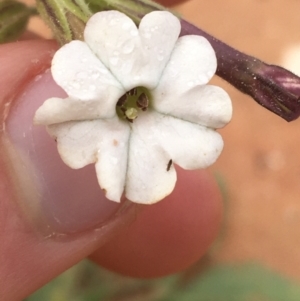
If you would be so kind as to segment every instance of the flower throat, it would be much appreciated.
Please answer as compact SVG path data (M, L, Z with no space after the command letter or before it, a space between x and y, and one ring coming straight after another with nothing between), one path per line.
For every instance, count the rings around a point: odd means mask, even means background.
M131 123L135 120L138 116L139 111L145 111L149 108L149 103L150 95L147 89L143 87L136 87L125 93L118 101L116 106L117 110L116 110L119 117L125 119Z

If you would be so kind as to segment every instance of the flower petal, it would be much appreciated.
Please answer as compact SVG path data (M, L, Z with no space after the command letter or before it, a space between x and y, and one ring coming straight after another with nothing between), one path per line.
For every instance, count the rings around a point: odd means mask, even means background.
M101 120L74 122L69 122L48 126L49 133L57 139L58 150L63 161L72 168L77 169L92 163L96 163L96 171L99 183L102 189L105 190L107 199L119 202L124 189L127 165L128 143L130 133L130 129L128 125L117 118L106 120Z
M133 122L131 135L126 186L125 190L127 198L137 203L150 204L157 202L172 192L176 179L175 171L171 163L175 163L186 169L193 169L204 168L214 163L221 152L223 147L223 142L221 136L214 130L169 116L160 114L149 110L150 111L140 113L138 118Z
M232 114L232 104L229 96L221 87L206 85L204 86L198 86L178 96L172 95L172 93L164 92L160 89L156 91L152 94L153 98L153 106L157 111L167 115L169 115L191 122L214 128L222 128L231 120ZM169 95L162 95L167 94Z
M93 106L92 102L97 101L98 111L97 113L108 118L114 116L115 112L115 105L118 100L125 92L123 88L120 84L98 58L94 54L89 48L86 43L79 41L72 41L57 51L53 59L51 68L53 77L57 84L61 86L64 89L71 99L79 99L82 101L86 101Z
M130 138L130 142L128 165L125 193L127 198L134 202L144 204L152 204L157 202L167 196L173 191L176 181L176 172L173 166L168 166L171 158L165 150L161 147L159 139L160 129L157 123L157 113L148 112L146 113L141 113L137 119L133 122L132 129L132 133Z
M101 143L98 154L98 160L96 164L96 171L99 184L106 193L107 198L114 201L119 202L123 193L125 185L126 175L128 160L128 145L130 133L130 129L127 125L127 127L117 131L115 130L107 135L105 139Z
M168 12L156 11L146 15L142 20L138 29L132 20L124 14L117 11L107 11L98 13L92 16L88 22L84 34L85 40L94 52L114 75L123 85L127 91L138 86L144 86L151 89L156 86L169 59L180 32L180 22L175 16Z
M125 189L126 197L133 202L145 204L151 204L157 202L167 196L173 191L176 180L176 173L172 163L175 163L186 169L193 169L204 168L214 163L221 152L223 147L223 142L221 136L213 130L208 128L149 110L146 112L141 112L136 120L132 123L132 133L130 139L130 143L127 176Z
M159 130L157 134L159 137L161 146L169 155L173 162L185 169L196 169L205 168L213 164L219 156L223 148L223 141L221 135L212 129L169 116L158 114L157 122L157 126Z
M112 112L110 106L105 106L102 101L83 101L75 99L68 98L64 99L58 98L50 98L45 101L42 106L39 107L34 117L34 124L44 125L48 125L71 121L76 121L89 120L114 117L116 114L116 106Z
M155 109L163 114L167 114L192 122L215 128L220 128L230 121L232 113L232 108L230 99L226 92L220 88L212 86L204 86L211 78L215 72L216 68L216 59L214 51L209 43L205 38L197 36L184 36L179 39L174 49L169 63L164 71L158 86L152 92L153 100L152 104Z

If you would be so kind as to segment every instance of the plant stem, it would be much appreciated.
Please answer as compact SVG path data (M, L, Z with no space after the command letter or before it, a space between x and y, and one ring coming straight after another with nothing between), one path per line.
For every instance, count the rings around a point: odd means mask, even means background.
M296 120L300 114L300 78L289 71L281 67L273 65L269 65L253 57L240 52L206 33L202 30L184 20L181 20L182 28L181 35L187 35L194 34L202 36L208 39L215 51L218 62L217 75L224 79L242 92L249 95L255 99L259 104L288 121Z
M280 67L267 64L251 56L249 56L234 49L183 19L180 19L182 27L181 35L196 35L203 36L208 39L215 51L218 62L217 75L225 80L242 92L251 96L261 105L276 114L288 121L292 121L299 117L300 113L300 78L292 73ZM156 10L164 10L165 8L158 4L150 0L89 0L89 7L84 0L36 0L38 5L39 12L49 25L62 45L74 39L83 39L83 31L88 18L94 13L105 10L118 10L131 17L138 26L144 15Z

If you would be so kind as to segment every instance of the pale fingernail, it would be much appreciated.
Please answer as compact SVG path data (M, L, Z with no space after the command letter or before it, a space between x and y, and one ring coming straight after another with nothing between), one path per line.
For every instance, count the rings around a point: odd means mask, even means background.
M64 91L54 83L50 71L44 74L37 76L14 101L6 121L6 144L14 169L12 178L16 187L19 202L41 228L46 233L75 233L94 228L108 220L120 209L121 205L107 200L99 187L93 164L78 170L71 169L63 163L58 154L55 142L46 131L45 127L33 125L33 117L38 107L47 99L51 97L66 97Z

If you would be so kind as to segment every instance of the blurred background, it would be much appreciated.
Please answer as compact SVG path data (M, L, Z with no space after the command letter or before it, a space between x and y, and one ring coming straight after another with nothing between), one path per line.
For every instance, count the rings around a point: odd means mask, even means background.
M257 105L251 98L240 93L219 78L214 78L213 83L221 86L230 94L233 101L234 115L231 123L221 131L225 142L225 149L217 163L211 168L219 181L223 192L226 212L223 227L218 240L205 257L198 263L182 274L153 281L135 280L117 276L101 269L88 262L82 262L28 298L27 301L48 301L73 300L77 301L124 300L165 300L242 301L277 300L292 301L300 300L300 158L300 120L288 123ZM280 65L300 75L300 0L192 0L175 7L186 19L235 48L272 64ZM30 29L50 39L51 33L36 17L30 23ZM34 1L24 1L29 4Z

